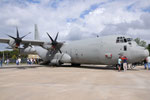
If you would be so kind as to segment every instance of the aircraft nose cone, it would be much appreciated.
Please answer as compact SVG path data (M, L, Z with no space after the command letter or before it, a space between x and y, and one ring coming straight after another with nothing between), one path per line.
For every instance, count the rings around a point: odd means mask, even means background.
M145 58L149 56L149 51L147 50L144 51L145 57Z

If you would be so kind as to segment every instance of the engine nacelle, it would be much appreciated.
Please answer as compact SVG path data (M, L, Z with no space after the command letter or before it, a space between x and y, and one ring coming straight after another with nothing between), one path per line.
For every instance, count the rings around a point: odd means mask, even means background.
M45 49L50 50L52 46L50 43L45 43L41 46Z
M70 55L69 55L65 53L56 53L54 57L51 61L51 64L59 65L61 63L71 63L71 59Z
M15 48L16 46L15 40L11 39L10 40L8 44L10 47Z
M52 59L51 62L52 65L59 65L60 63L61 62L57 59Z
M62 54L60 61L60 62L65 63L70 63L71 62L71 58L70 55L66 54Z
M33 47L29 46L26 48L21 48L20 51L21 54L36 54L36 49Z

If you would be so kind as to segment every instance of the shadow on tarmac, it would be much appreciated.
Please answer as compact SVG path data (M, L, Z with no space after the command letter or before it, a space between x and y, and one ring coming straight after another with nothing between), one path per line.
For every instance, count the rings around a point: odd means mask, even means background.
M88 69L103 70L113 70L117 71L116 67L108 65L84 65L78 66L64 65L58 66L44 65L10 65L8 66L0 67L0 69L24 69L35 68L42 67L57 68L61 68L59 67L68 68L77 68ZM128 71L139 71L139 69L128 69Z
M104 70L116 70L116 68L111 66L104 65L100 66L92 65L87 65L75 66L67 65L63 65L59 67L73 68L79 68L88 69L92 69L101 70L99 69Z
M8 65L10 66L6 66L0 67L0 69L23 69L32 68L43 67L40 65Z
M78 68L89 69L102 70L113 70L118 71L118 68L117 70L115 66L107 65L99 65L101 66L97 65L86 65L76 66L66 65L62 65L57 67L71 68ZM128 69L128 71L139 71L139 69ZM122 70L123 72L123 69Z
M116 67L115 67L108 65L84 65L78 66L66 65L56 66L45 65L43 66L48 67L52 68L50 67L55 68L76 68L89 69L102 70L116 70Z

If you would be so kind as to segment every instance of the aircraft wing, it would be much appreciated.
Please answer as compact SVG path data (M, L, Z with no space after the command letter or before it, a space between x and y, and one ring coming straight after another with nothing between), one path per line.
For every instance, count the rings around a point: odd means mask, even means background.
M38 40L22 40L21 44L26 44L35 45L39 45L40 46L44 44L44 41Z
M0 41L0 43L9 43L10 39L5 38L1 38Z
M44 44L44 41L38 40L22 40L21 44L28 44L35 45L39 45L39 46ZM6 38L0 38L0 43L10 43L8 42L12 39Z

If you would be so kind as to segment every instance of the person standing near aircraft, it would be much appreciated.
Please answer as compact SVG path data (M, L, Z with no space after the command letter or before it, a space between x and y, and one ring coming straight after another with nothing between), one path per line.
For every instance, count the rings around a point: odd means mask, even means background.
M150 71L150 56L148 56L147 59L148 68Z
M120 56L119 58L118 61L118 70L120 73L122 61Z
M9 64L10 60L8 58L6 61L7 66Z
M144 62L144 68L147 69L147 58L145 58L143 62Z
M127 69L127 57L125 56L122 58L123 62L123 68L125 72Z
M21 58L18 58L19 66L21 63Z
M1 59L0 57L0 67L2 67L3 61L2 57Z
M20 60L16 59L16 65L19 65L19 61Z

